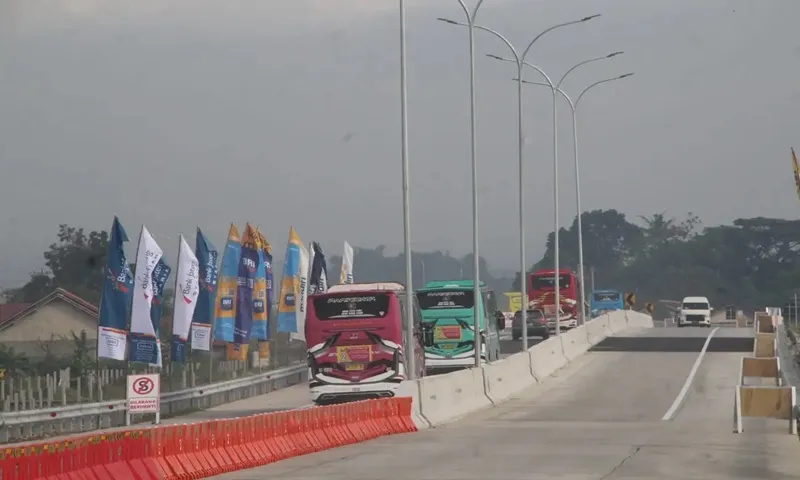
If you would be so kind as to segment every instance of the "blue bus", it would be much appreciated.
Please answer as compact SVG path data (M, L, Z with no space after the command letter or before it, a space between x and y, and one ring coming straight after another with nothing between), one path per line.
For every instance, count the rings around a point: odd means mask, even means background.
M622 295L619 291L608 289L601 290L595 290L592 294L590 304L591 318L597 317L605 311L624 310L624 304Z

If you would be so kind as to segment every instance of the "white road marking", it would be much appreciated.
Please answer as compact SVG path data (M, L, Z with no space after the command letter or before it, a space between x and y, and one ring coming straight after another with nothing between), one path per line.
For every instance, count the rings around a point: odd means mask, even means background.
M667 421L672 419L680 406L683 402L687 394L708 347L713 336L719 329L719 327L714 327L708 335L706 340L681 390L672 405L661 419Z

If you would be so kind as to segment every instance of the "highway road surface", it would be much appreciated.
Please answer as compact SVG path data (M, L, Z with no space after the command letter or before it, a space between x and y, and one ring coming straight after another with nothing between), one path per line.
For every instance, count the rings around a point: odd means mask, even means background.
M682 343L697 344L713 331L723 339L752 337L751 329L662 328L640 331L640 341L653 347L651 351L628 351L625 341L589 352L546 381L531 388L499 408L490 409L441 428L384 438L283 461L264 467L221 475L215 478L231 480L282 478L297 480L399 480L606 479L744 479L755 480L800 478L800 445L796 436L789 435L787 422L745 418L745 434L732 434L733 390L738 381L739 361L744 352L718 350L703 354L680 347Z

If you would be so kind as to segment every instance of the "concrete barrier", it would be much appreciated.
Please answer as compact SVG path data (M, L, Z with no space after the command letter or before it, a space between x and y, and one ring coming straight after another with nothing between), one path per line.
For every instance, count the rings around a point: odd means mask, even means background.
M607 337L612 335L613 333L610 328L609 321L609 314L604 314L589 321L585 324L587 339L588 343L593 346L599 343Z
M743 433L742 419L746 417L771 418L785 420L789 422L788 432L793 435L797 435L797 424L794 417L794 413L796 406L796 394L795 387L745 386L737 386L735 392L734 421L734 433Z
M485 383L485 390L487 395L493 403L497 404L503 402L512 396L537 382L531 370L530 356L521 352L495 362L488 364L483 367Z
M564 356L563 349L560 338L554 336L528 349L531 370L535 378L540 382L557 370L564 367L568 362L567 358Z
M626 310L627 327L642 328L653 328L653 321L652 317L648 315L643 313L630 310Z
M584 325L563 333L560 336L563 353L569 363L581 355L582 355L589 349L590 345L588 341L588 336L586 330L586 326Z
M740 372L740 384L743 385L745 384L744 378L769 378L775 381L777 386L781 386L781 378L780 361L778 357L767 358L747 357L742 357Z
M421 413L420 385L420 380L403 381L395 395L399 397L412 397L412 408L411 417L418 429L425 429L431 427L431 422Z
M433 427L459 419L470 413L494 405L486 394L483 369L470 368L446 374L426 377L419 380L420 413Z
M624 311L617 311L592 320L586 324L548 339L532 347L526 352L521 352L484 366L479 369L472 368L441 375L426 377L413 381L403 382L397 396L412 397L412 417L418 428L436 427L459 419L478 410L490 407L504 402L528 387L542 381L587 351L591 346L616 333L627 329L628 319ZM637 327L653 327L652 317L634 312L631 322Z
M612 333L617 333L622 331L626 329L628 325L627 314L630 311L622 310L617 311L609 313L609 326Z

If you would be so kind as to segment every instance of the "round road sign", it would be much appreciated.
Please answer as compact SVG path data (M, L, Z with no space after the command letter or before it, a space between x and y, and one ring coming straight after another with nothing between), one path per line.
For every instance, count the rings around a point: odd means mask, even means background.
M149 378L141 378L136 380L133 384L133 390L136 394L141 395L146 395L153 391L155 387L154 382Z

